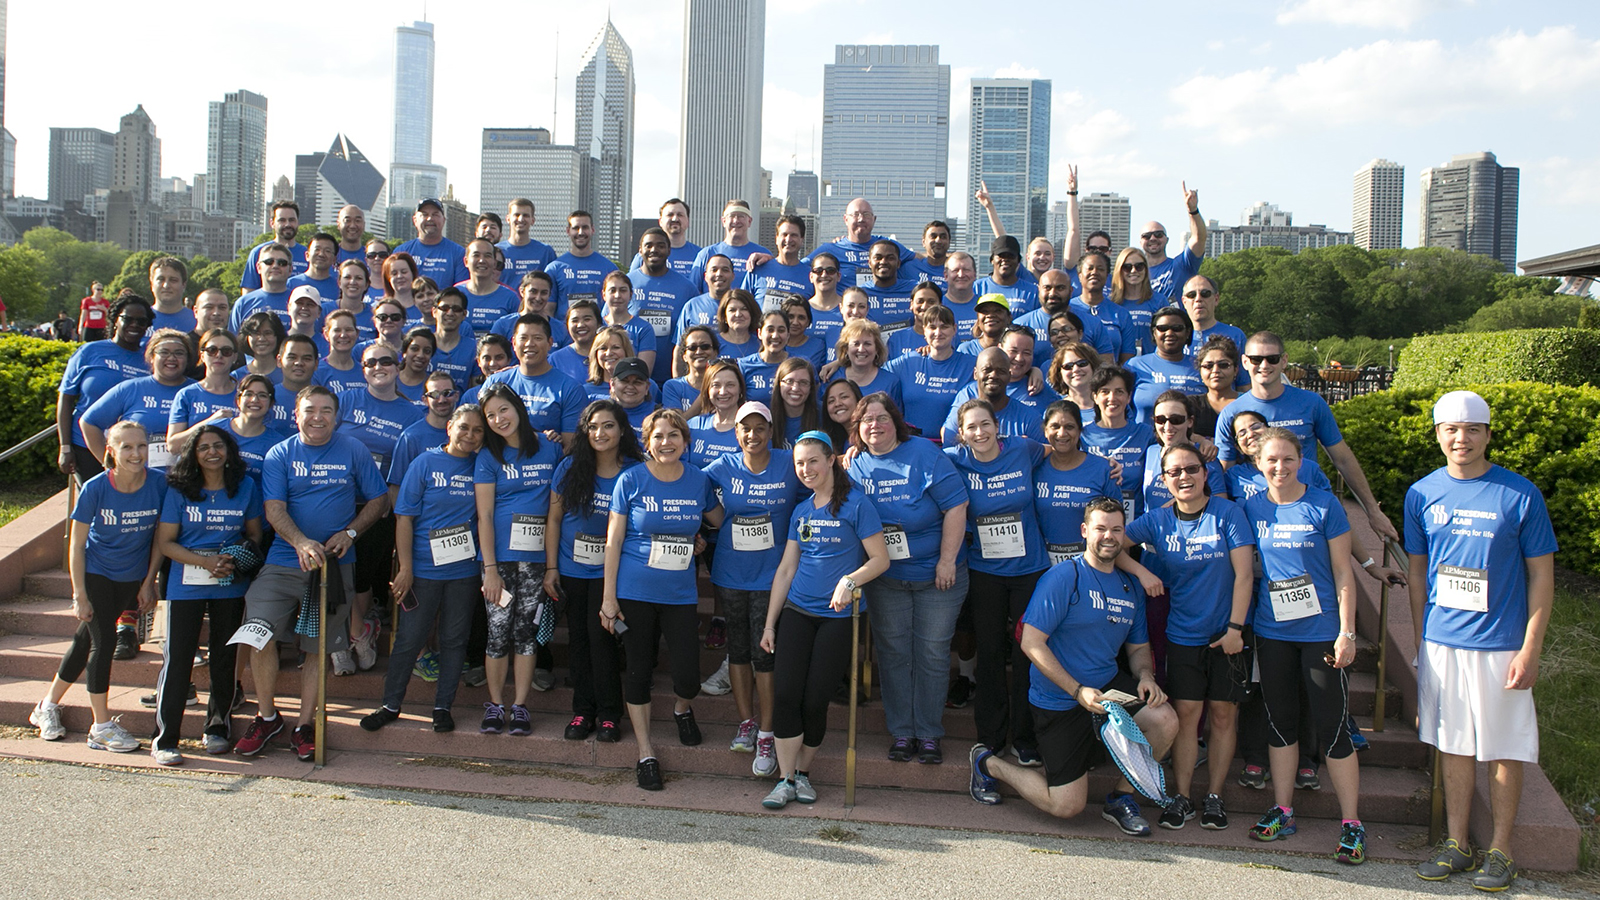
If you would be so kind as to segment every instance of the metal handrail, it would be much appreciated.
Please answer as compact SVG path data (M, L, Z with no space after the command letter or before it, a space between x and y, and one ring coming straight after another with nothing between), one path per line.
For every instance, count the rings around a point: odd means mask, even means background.
M56 433L57 427L52 424L34 435L5 450L0 452L0 462L31 448Z

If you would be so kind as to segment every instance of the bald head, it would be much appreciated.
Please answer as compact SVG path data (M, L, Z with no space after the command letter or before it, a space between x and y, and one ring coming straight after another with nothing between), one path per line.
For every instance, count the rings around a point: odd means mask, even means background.
M849 239L856 242L863 242L869 238L875 225L875 214L870 203L863 198L855 198L847 206L844 216L844 221Z
M1168 242L1168 237L1164 226L1159 222L1152 220L1143 225L1139 236L1141 247L1145 252L1149 263L1152 267L1164 262L1166 258L1165 252Z

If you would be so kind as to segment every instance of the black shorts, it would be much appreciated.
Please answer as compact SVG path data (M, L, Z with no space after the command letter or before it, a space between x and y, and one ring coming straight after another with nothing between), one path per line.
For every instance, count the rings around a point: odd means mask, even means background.
M1092 766L1105 760L1104 747L1097 735L1092 713L1077 703L1065 710L1050 710L1032 706L1038 750L1043 760L1047 784L1052 787L1069 784L1084 776ZM1115 689L1138 696L1138 680L1126 671L1119 671L1101 690ZM1128 712L1136 712L1144 705L1140 703L1127 706Z
M1238 654L1229 657L1220 647L1168 644L1166 656L1166 692L1171 699L1190 701L1215 701L1239 703L1245 699L1246 686L1251 670L1251 652L1248 645Z

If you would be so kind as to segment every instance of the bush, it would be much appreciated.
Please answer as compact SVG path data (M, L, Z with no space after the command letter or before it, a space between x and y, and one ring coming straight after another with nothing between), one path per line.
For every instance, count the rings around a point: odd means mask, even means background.
M58 389L68 359L79 344L46 340L18 335L0 336L0 408L7 411L0 419L0 451L13 446L54 423ZM54 472L58 445L54 439L47 439L33 449L0 464L4 473L3 480L13 482Z
M1286 340L1286 354L1290 361L1314 370L1336 359L1345 367L1359 367L1367 365L1388 366L1390 358L1389 347L1395 347L1397 366L1400 354L1409 343L1411 338L1393 338L1383 339L1364 337L1343 338L1327 337L1314 341Z
M1518 329L1544 329L1578 327L1582 310L1585 306L1593 306L1594 302L1585 298L1562 295L1549 296L1517 296L1497 301L1477 311L1462 324L1459 330L1467 332L1491 332Z
M1376 498L1398 527L1403 529L1403 500L1412 483L1444 463L1432 429L1432 404L1448 389L1464 387L1482 394L1493 410L1494 426L1489 459L1531 480L1545 496L1560 547L1556 560L1568 568L1600 575L1600 432L1593 425L1600 417L1600 389L1524 382L1514 383L1399 389L1359 396L1333 406L1334 414L1346 439L1362 465Z
M1569 385L1600 384L1600 335L1593 329L1565 328L1422 336L1413 339L1402 354L1394 384L1396 389L1448 387L1472 383L1501 383L1524 381Z

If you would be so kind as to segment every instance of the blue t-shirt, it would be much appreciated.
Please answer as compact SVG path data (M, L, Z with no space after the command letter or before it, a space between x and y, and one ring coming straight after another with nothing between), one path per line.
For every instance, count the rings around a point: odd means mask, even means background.
M684 462L703 469L725 453L740 453L735 427L731 427L724 431L717 430L714 425L714 413L706 413L689 419L690 443L687 451L684 455Z
M1186 245L1176 256L1170 256L1160 264L1149 266L1148 275L1152 290L1152 298L1162 306L1176 305L1179 301L1183 285L1191 278L1199 273L1201 259L1195 256ZM1239 350L1243 350L1242 343Z
M1229 554L1235 548L1255 545L1254 534L1240 506L1214 495L1196 519L1181 518L1174 507L1158 508L1134 520L1127 528L1127 539L1145 545L1144 564L1159 561L1160 573L1171 599L1166 636L1172 643L1184 646L1203 646L1222 637L1231 618L1235 574Z
M479 372L476 359L476 336L467 325L463 325L458 332L458 340L455 346L447 351L442 342L438 343L430 362L430 370L435 371L443 371L451 376L458 388L465 389L475 375Z
M810 265L804 261L793 265L784 265L774 258L745 274L740 284L743 289L751 293L763 310L778 309L787 300L796 298L809 299L814 293L814 287L810 281Z
M1163 449L1158 442L1146 448L1142 477L1142 498L1141 510L1147 512L1160 508L1173 499L1165 484L1160 460ZM1216 460L1205 462L1206 480L1212 496L1228 496L1228 480L1224 471Z
M1521 650L1526 635L1528 604L1525 560L1552 554L1558 549L1545 501L1538 488L1524 477L1493 464L1481 478L1458 480L1441 467L1412 485L1405 498L1405 540L1407 553L1427 556L1428 597L1424 615L1423 639L1443 646L1484 651Z
M1138 352L1138 332L1126 310L1112 302L1104 300L1092 307L1074 298L1069 304L1070 310L1074 312L1086 323L1092 318L1100 324L1106 336L1106 341L1111 347L1112 363L1122 356L1135 356Z
M1218 322L1208 329L1196 329L1189 345L1185 346L1185 353L1192 356L1198 353L1201 346L1213 335L1219 335L1231 338L1241 355L1248 339L1241 329L1226 323ZM1236 370L1235 386L1241 389L1248 387L1250 380L1248 370L1241 363Z
M564 319L571 303L579 298L601 302L601 290L604 278L617 269L606 256L597 252L581 257L569 252L560 255L544 269L556 283L552 297L559 317Z
M1318 642L1335 640L1340 630L1338 599L1335 589L1329 541L1350 531L1349 521L1338 499L1329 493L1308 487L1300 500L1279 506L1264 491L1245 502L1245 511L1255 528L1262 568L1253 616L1256 635L1283 641Z
M586 515L578 508L564 506L561 524L561 541L558 550L558 572L565 577L588 579L602 579L604 575L604 554L608 531L608 516L613 492L621 472L617 476L607 477L596 476L592 494L593 506L592 512ZM556 468L552 481L552 492L559 494L571 472L572 460L570 456L562 459ZM631 460L619 459L622 472L637 464Z
M1265 476L1247 457L1226 470L1229 497L1240 503L1269 488ZM1298 479L1303 484L1332 493L1332 484L1317 464L1315 457L1302 457Z
M104 432L117 422L124 419L140 423L146 430L150 449L149 464L152 469L164 470L167 466L166 454L176 452L181 448L167 448L165 439L175 399L180 390L194 382L187 379L176 385L164 385L153 376L145 376L120 383L105 393L81 415L80 422L92 425Z
M413 462L401 484L395 504L395 515L413 517L412 570L415 577L432 580L444 580L474 578L479 574L474 477L476 455L458 458L441 449L427 450Z
M147 345L150 336L160 329L173 329L185 333L189 333L196 330L197 321L191 309L185 306L172 313L167 313L155 308L152 323L141 343Z
M491 374L485 383L504 382L523 400L531 425L538 431L556 431L562 433L576 432L580 417L588 402L579 383L553 367L541 375L526 376L520 368L515 367Z
M463 281L455 285L467 296L467 310L465 322L476 333L490 333L497 322L505 316L518 314L520 308L520 297L515 291L501 284L496 284L493 290L486 294L480 295L472 292L469 281Z
M1117 305L1127 313L1132 324L1136 347L1136 354L1141 355L1156 353L1151 330L1154 313L1168 306L1152 298L1141 301L1125 299Z
M903 407L900 379L885 367L878 367L872 379L868 384L859 386L863 397L879 392L887 392L897 407ZM846 366L841 366L828 381L829 383L846 379Z
M740 452L726 453L706 466L704 471L714 484L726 513L724 524L717 532L716 551L712 558L711 579L713 584L728 589L754 591L768 590L785 548L783 534L803 489L795 473L791 451L774 448L762 473L751 472Z
M859 286L868 296L870 305L869 318L884 328L891 326L908 327L911 319L910 306L911 293L921 281L902 273L895 283L887 287L881 287L873 279Z
M941 428L951 409L951 403L962 388L972 383L976 360L968 354L954 352L942 362L916 352L890 359L884 368L897 379L903 401L902 410L906 422L925 438L941 441Z
M667 263L669 270L687 279L691 277L696 260L702 247L694 243L686 240L683 246L670 248ZM630 271L642 270L643 265L642 255L636 252L630 263Z
M717 315L718 300L708 293L703 293L690 298L681 309L675 322L673 334L674 342L679 341L686 330L695 325L710 325L715 331Z
M808 334L801 345L790 344L786 349L789 355L804 358L811 362L814 370L819 370L828 360L829 348L822 339L814 334Z
M947 289L948 285L944 266L932 264L922 257L916 257L908 262L902 262L901 273L915 277L920 281L932 281L939 286L942 292Z
M738 358L737 363L745 380L747 400L771 405L773 393L776 386L776 370L782 361L771 363L764 361L758 352Z
M287 290L273 292L257 287L240 297L234 304L230 314L230 330L237 334L245 320L257 312L266 311L277 314L286 329L289 324L288 299L291 293Z
M1271 400L1264 400L1255 396L1253 392L1242 393L1219 413L1215 432L1219 460L1226 462L1241 459L1243 455L1238 448L1232 425L1234 418L1242 411L1257 411L1266 419L1269 426L1286 428L1300 438L1306 459L1316 459L1315 447L1318 442L1325 447L1335 446L1344 440L1328 403L1315 393L1284 383L1282 394Z
M373 460L381 470L386 470L398 438L406 428L425 417L425 412L409 400L398 396L392 400L381 400L364 388L342 392L338 396L339 413L338 432L356 437L369 451Z
M1001 440L998 455L988 462L979 461L965 445L945 447L944 452L967 480L969 503L967 519L968 565L971 570L999 576L1018 576L1041 572L1050 565L1033 501L1032 471L1050 454L1045 446L1022 437Z
M147 470L144 483L139 490L129 493L118 492L112 485L109 472L103 472L89 479L80 491L72 513L72 520L89 525L85 552L85 571L119 582L143 581L149 571L152 544L166 490L166 477L161 471Z
M758 335L752 330L748 339L742 342L736 342L726 333L719 333L718 337L720 345L720 358L726 358L737 359L757 352L762 345Z
M1097 690L1104 689L1118 671L1118 655L1125 644L1139 645L1149 643L1144 591L1135 578L1119 571L1104 573L1090 565L1081 555L1050 569L1038 580L1022 621L1047 635L1047 647L1073 680ZM1077 700L1036 668L1030 666L1029 703L1047 710L1067 710L1077 706Z
M1143 487L1146 450L1156 439L1151 425L1129 420L1123 427L1114 429L1098 423L1087 424L1083 427L1082 444L1087 451L1117 461L1122 465L1121 485L1121 497L1127 520L1131 520L1143 511Z
M589 376L588 369L588 357L579 353L576 344L571 344L549 353L548 361L554 369L567 376L576 384L586 381Z
M704 514L719 507L712 481L694 465L683 464L678 479L664 482L653 475L645 464L630 468L618 477L610 505L611 514L627 518L627 528L617 575L616 595L620 598L671 605L691 605L698 602L694 556L694 540L701 527Z
M968 502L966 483L952 461L930 442L909 439L880 457L863 449L850 464L849 476L875 507L885 528L890 561L887 577L912 582L932 582L940 554L945 512ZM957 566L967 562L964 542L958 549Z
M511 243L509 239L501 241L496 245L503 253L505 260L505 267L500 276L501 283L514 291L519 291L524 277L529 273L541 271L557 257L552 247L531 237L528 243L519 247Z
M1049 340L1049 323L1054 314L1048 309L1040 308L1016 318L1014 324L1034 329L1036 342L1035 361L1040 365L1040 359L1053 357L1054 349ZM1077 309L1068 309L1080 318L1083 326L1081 341L1090 345L1103 354L1114 354L1118 348L1098 319L1092 316L1086 318ZM969 333L958 329L959 334Z
M661 387L661 405L666 408L675 409L682 411L688 410L700 396L700 390L692 385L685 376L668 380Z
M86 410L110 389L125 381L150 375L150 369L141 352L124 348L112 340L101 340L83 344L71 355L65 368L59 390L62 395L76 396L72 429L72 441L77 446L86 447L78 421Z
M362 298L360 310L352 310L356 318L358 342L352 351L352 356L359 360L365 348L375 341L376 333L372 317L373 309L373 300ZM332 299L325 299L322 304L322 313L318 321L324 323L328 315L342 308L339 299L336 297ZM393 342L397 350L403 339L398 339Z
M747 241L744 245L734 246L725 240L703 248L697 253L688 278L698 291L707 288L704 276L711 256L718 255L725 256L731 261L736 285L746 274L746 260L754 253L773 255L770 250L752 241Z
M974 294L978 297L993 293L1002 295L1007 298L1014 318L1030 312L1039 307L1037 283L1019 274L1016 282L1011 286L1002 285L991 276L986 276L977 280L973 287Z
M660 276L652 276L639 269L628 274L633 287L633 298L629 308L631 313L650 327L654 337L653 342L635 347L635 351L652 350L657 352L651 376L658 384L671 378L671 358L674 347L675 326L684 307L697 292L688 279L670 270Z
M442 427L437 428L428 422L425 415L404 429L395 443L386 471L386 484L398 487L402 482L411 462L424 451L443 447L448 438L447 429Z
M1047 387L1038 395L1028 396L1026 380L1009 385L1007 391L1008 403L995 412L999 437L1025 437L1040 443L1046 442L1042 427L1044 409L1058 397ZM979 396L980 386L971 380L955 394L948 408L941 430L943 444L953 446L959 443L959 424L957 414L962 404Z
M844 323L841 305L825 310L812 306L812 323L808 329L808 334L820 339L824 346L826 361L831 361L835 358L838 339Z
M330 310L330 302L335 304L340 294L337 275L331 271L327 277L320 279L313 278L308 271L295 274L288 279L286 286L291 294L297 288L304 285L308 285L316 289L323 302L323 316Z
M870 267L870 247L884 237L872 234L864 242L842 239L818 245L803 261L809 266L817 255L827 253L835 257L840 267L838 287L840 291L850 286L860 286L873 279ZM902 269L915 258L915 253L897 241L893 241L900 251L900 258Z
M340 369L334 366L324 357L313 374L312 382L327 388L336 395L352 390L364 390L368 387L361 361L353 356L354 364L348 369Z
M1120 486L1110 477L1111 465L1105 458L1087 453L1077 466L1069 470L1058 470L1047 457L1034 468L1035 507L1050 563L1055 564L1082 553L1086 547L1081 528L1086 506L1095 498L1106 497L1120 500Z
M269 422L261 433L253 437L243 437L237 434L233 427L231 419L224 419L216 423L220 429L227 432L235 441L241 458L245 464L247 473L259 483L266 454L270 449L286 439L286 434L274 429Z
M262 249L275 241L268 241L256 246L249 252L241 274L241 288L246 292L259 290L262 286L258 268L259 256ZM291 275L302 273L308 269L307 248L303 245L295 243L289 245L292 264Z
M495 489L493 527L495 538L495 554L497 562L520 562L545 563L544 530L549 506L551 478L562 457L560 444L540 438L538 451L524 456L517 448L505 447L503 459L497 457L486 447L477 454L474 477L475 483L493 485Z
M169 488L165 496L160 517L161 524L178 524L177 544L193 552L211 554L240 537L248 520L262 520L263 512L259 486L254 478L243 478L231 498L224 489L210 490L202 489L202 500L191 501L175 488ZM173 562L166 584L166 600L235 598L244 596L250 580L236 575L229 584L217 584L206 569Z
M263 500L286 502L288 516L308 539L324 543L334 534L347 528L356 515L357 505L384 495L386 488L381 473L370 452L359 439L336 431L325 444L309 446L299 434L286 439L270 450L263 464L262 483ZM294 545L280 538L271 544L266 563L297 569L300 564ZM353 563L355 554L348 551L340 561L341 566Z
M799 563L785 599L806 614L829 618L841 618L850 616L850 609L832 610L830 603L839 580L859 568L867 558L862 541L884 530L875 506L856 489L851 489L835 516L826 500L819 509L813 497L800 501L794 510L787 532L788 540L796 542L800 550Z
M231 410L235 408L236 392L230 389L218 394L207 391L201 382L193 382L180 389L175 396L170 409L167 426L169 432L174 425L182 430L199 423L218 410ZM181 448L172 448L176 452Z
M1157 397L1168 390L1177 390L1187 395L1204 395L1207 390L1191 358L1186 357L1180 362L1172 362L1164 359L1154 352L1133 358L1124 367L1135 375L1136 383L1131 401L1135 421L1146 422L1150 420Z
M415 238L404 242L393 248L394 253L407 253L415 260L419 276L429 277L442 290L470 278L464 262L465 252L464 246L441 236L435 244L428 245Z

